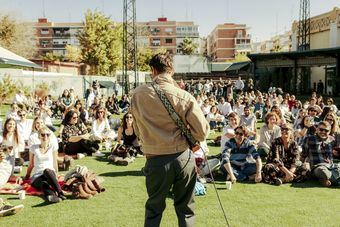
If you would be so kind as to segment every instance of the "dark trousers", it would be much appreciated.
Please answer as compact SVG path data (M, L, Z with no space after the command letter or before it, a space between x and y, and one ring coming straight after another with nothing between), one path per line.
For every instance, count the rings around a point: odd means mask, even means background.
M162 218L162 214L166 206L166 202L165 201L171 188L174 196L174 204L178 220L178 226L194 226L194 210L195 206L194 197L194 192L196 180L195 163L194 156L190 150L170 155L155 156L147 159L144 169L144 173L146 177L146 184L147 192L149 197L145 205L146 210L145 213L145 221L144 226L149 227L159 226Z
M54 171L50 169L45 169L42 175L34 180L31 185L35 188L39 190L43 191L43 192L45 196L52 195L58 195L63 194L62 191L62 190L57 180L57 179L56 175Z
M93 142L88 140L81 139L83 140L81 140L77 142L69 142L66 144L65 153L69 155L74 155L78 153L85 153L90 156L97 150L99 149L99 145L97 142Z

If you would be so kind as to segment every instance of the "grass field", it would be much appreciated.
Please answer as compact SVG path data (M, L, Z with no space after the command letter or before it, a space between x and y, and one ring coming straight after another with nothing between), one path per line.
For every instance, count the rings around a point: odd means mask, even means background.
M103 185L107 190L89 200L66 200L58 204L46 204L41 197L26 196L25 200L20 200L14 195L1 195L2 198L6 198L13 204L24 204L25 208L19 214L0 219L0 226L135 226L143 226L144 212L144 206L147 196L144 183L145 179L140 171L145 162L145 158L137 158L135 162L126 167L116 166L108 163L105 158L86 157L80 160L76 160L75 164L84 165L93 170L105 179ZM233 185L231 191L224 189L224 180L216 180L216 186L231 226L340 226L340 189L320 187L317 182L309 182L298 184L286 184L280 187L263 184L243 183L237 183ZM196 198L196 226L226 226L222 213L218 204L217 198L212 184L207 184L207 195ZM163 215L162 226L177 226L177 221L172 201L169 197L167 201L167 208ZM218 151L218 147L210 147L211 153L215 155ZM8 107L0 107L2 115ZM21 176L27 172L25 168ZM217 135L212 133L211 138Z

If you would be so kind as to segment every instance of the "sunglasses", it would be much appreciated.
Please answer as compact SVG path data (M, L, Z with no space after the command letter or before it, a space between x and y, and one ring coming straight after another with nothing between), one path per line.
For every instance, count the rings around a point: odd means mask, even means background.
M236 130L235 135L238 135L243 136L245 134L242 132L237 132Z
M318 128L320 132L329 132L329 130L324 128Z
M50 135L50 133L42 133L40 134L42 137L46 137L44 136L49 137Z
M78 116L74 116L74 117L71 118L73 119L78 119Z

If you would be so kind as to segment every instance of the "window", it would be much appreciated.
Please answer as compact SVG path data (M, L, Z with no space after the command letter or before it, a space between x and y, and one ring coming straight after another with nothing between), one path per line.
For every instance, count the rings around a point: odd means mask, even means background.
M41 29L40 33L44 35L47 34L49 34L49 29L45 28Z
M160 46L160 39L158 38L154 38L156 39L153 39L151 43L153 47L154 46Z
M170 38L166 38L165 41L166 44L171 44L172 43L172 39Z
M165 32L172 33L173 31L173 29L171 28L165 28Z

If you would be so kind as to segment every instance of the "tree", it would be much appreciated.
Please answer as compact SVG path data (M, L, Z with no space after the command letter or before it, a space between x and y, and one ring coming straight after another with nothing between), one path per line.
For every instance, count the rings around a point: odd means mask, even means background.
M82 59L81 53L81 49L76 46L68 45L66 47L66 53L65 57L68 61L75 62L80 62Z
M111 75L121 66L122 46L122 26L114 26L114 23L107 17L100 12L88 10L85 16L85 27L77 36L79 40L81 48L81 55L84 62L90 66L90 74L99 75Z
M154 54L161 53L165 53L167 50L164 48L159 48L154 51L152 49L148 48L139 48L138 51L137 55L138 69L140 71L151 71L150 67L149 66L149 61L150 61Z
M19 22L12 18L8 15L0 15L0 46L1 46L21 56L29 58L35 56L37 52L36 40L35 33L33 27L27 24Z
M194 43L192 39L188 38L184 38L182 42L179 45L180 52L184 55L192 55L196 50L198 46L198 44Z

